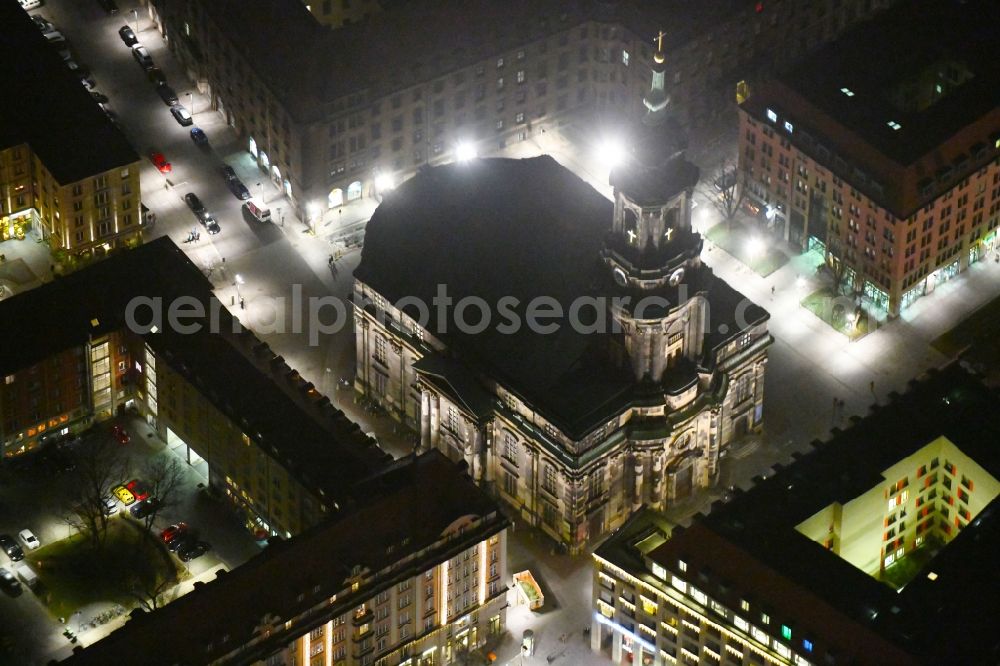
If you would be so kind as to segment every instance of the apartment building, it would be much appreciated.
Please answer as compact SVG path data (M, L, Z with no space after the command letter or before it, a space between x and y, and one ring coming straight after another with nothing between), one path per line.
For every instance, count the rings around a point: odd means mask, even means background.
M135 616L123 627L65 660L66 665L111 664L123 655L141 655L166 664L248 664L272 666L446 666L452 663L469 663L470 652L488 645L496 645L504 631L507 602L506 533L509 523L496 506L460 469L434 451L400 460L357 485L357 498L342 514L284 542L273 542L259 555L232 571L219 571L212 582L196 583L194 591L151 613ZM178 637L165 642L167 634Z
M340 509L355 481L382 467L390 458L308 382L237 322L212 295L212 285L170 240L165 237L101 261L41 287L0 302L0 324L6 340L18 340L0 352L0 437L5 457L27 454L45 444L48 437L75 433L97 421L133 408L167 444L203 475L207 484L230 499L246 516L247 527L259 537L294 535ZM180 299L204 313L194 330L187 330L188 320L175 327L167 310Z
M764 208L767 228L794 245L822 252L842 287L895 317L918 298L998 249L996 229L1000 221L1000 69L980 54L998 49L1000 39L992 28L1000 18L1000 7L991 2L944 3L921 1L903 5L859 26L780 77L756 89L740 108L740 170L747 194Z
M588 136L639 110L658 32L667 29L665 82L679 122L692 126L731 107L735 83L765 73L833 38L846 27L892 3L888 0L749 1L719 0L694 4L685 2L514 0L502 3L450 0L384 3L383 9L336 29L325 27L340 22L340 5L332 2L328 21L324 3L285 0L146 2L149 15L197 84L240 136L259 167L304 218L314 221L326 211L363 197L380 199L387 189L413 175L420 167L453 161L458 145L474 145L480 155L496 155L515 143L530 141L566 122L578 122ZM367 12L365 3L352 2L350 11Z
M997 432L998 395L954 364L911 383L909 390L881 405L796 460L725 504L719 502L687 528L673 526L652 510L637 514L594 553L592 649L610 655L614 663L761 665L995 663L1000 655L993 619L1000 610L993 588L999 580L993 562L1000 539L998 461L992 433Z
M656 65L643 103L648 112L635 120L631 135L640 149L612 173L614 204L549 156L518 160L492 158L426 169L388 195L367 225L365 248L355 275L356 388L421 434L421 445L467 462L475 478L522 516L573 551L581 551L644 504L666 507L718 481L720 456L736 438L762 428L764 377L768 344L767 315L701 263L702 237L691 229L691 195L699 173L671 141L662 66ZM531 312L542 302L553 319L536 327Z
M139 156L44 37L23 9L14 2L0 5L0 20L6 37L0 45L0 85L8 99L19 101L0 108L0 242L30 237L47 242L51 249L74 255L102 254L113 249L141 243L140 218Z

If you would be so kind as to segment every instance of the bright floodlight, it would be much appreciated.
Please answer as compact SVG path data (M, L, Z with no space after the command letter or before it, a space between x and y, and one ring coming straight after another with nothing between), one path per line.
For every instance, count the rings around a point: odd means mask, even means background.
M623 163L626 157L626 151L623 142L617 138L605 138L598 146L597 155L598 159L606 165L609 169L613 169Z
M311 218L315 218L319 216L321 211L321 208L319 204L315 202L311 202L307 207L307 212Z
M235 276L235 280L236 284L240 284L240 285L244 284L244 280L242 276L240 274L236 274Z
M458 143L455 149L455 157L458 162L467 162L477 158L477 151L474 145L468 141L463 141Z
M763 241L758 237L751 237L747 243L747 251L751 258L756 257L763 253L765 246Z
M395 185L394 179L392 175L388 173L381 172L376 175L374 181L375 187L381 192L385 192L393 189Z

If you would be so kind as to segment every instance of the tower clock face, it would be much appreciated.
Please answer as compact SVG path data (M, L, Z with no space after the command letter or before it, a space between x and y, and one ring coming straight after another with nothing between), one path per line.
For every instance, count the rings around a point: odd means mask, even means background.
M684 268L679 268L670 275L669 282L670 286L676 286L683 280L684 276Z
M613 278L615 282L618 286L623 287L627 286L627 278L626 274L623 269L619 268L615 268L613 271Z

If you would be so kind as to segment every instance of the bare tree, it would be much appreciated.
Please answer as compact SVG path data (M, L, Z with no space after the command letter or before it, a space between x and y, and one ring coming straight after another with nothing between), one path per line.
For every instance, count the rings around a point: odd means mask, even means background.
M143 469L143 476L151 498L156 498L158 501L144 519L144 525L147 533L151 531L153 522L160 511L176 504L178 492L183 484L185 475L185 468L176 458L166 455L162 455L147 462Z
M153 568L144 566L129 573L126 582L126 593L137 601L139 606L147 612L151 612L165 605L174 599L177 593L177 580L176 576L159 577Z
M120 444L104 434L95 434L83 439L75 448L76 470L72 477L73 481L67 496L67 503L64 519L88 538L92 547L97 550L104 544L110 517L107 511L105 501L113 487L119 484L126 474L128 467L128 457L125 450Z
M729 160L723 162L716 175L713 185L719 194L715 201L715 205L721 214L725 222L730 225L745 198L745 189L739 182L737 165Z

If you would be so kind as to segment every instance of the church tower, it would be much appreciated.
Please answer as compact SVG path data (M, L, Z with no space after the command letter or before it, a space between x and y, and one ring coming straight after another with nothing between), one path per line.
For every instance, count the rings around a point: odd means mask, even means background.
M666 371L682 358L694 359L700 352L701 333L690 328L701 324L696 302L688 300L688 284L704 269L700 260L702 238L691 229L691 196L699 176L699 169L684 158L678 133L672 131L668 119L669 98L664 89L665 61L661 32L653 61L651 86L643 100L647 112L629 133L630 151L624 163L611 171L610 181L614 191L614 209L611 229L602 252L602 258L613 278L616 295L629 298L626 304L614 307L612 312L625 334L626 349L636 380L661 383Z

